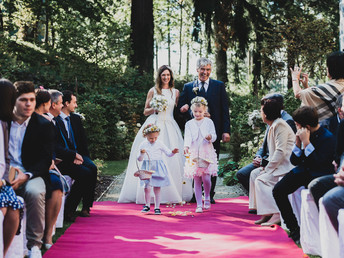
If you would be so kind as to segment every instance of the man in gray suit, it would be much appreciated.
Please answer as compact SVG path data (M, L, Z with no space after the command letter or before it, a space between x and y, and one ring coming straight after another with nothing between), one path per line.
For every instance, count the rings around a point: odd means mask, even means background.
M269 128L267 128L265 134L264 140L262 145L256 154L254 158L252 163L242 168L238 171L236 175L239 181L248 192L249 192L249 185L250 175L252 171L253 170L261 166L265 166L266 164L265 165L266 160L269 155L267 145L267 139L266 139ZM287 112L283 110L284 106L283 96L282 95L277 93L272 93L274 94L269 94L264 97L266 99L274 99L278 101L282 107L281 117L284 120L288 123L295 133L296 131L296 127L294 122L292 118ZM251 213L255 213L254 209L249 211Z

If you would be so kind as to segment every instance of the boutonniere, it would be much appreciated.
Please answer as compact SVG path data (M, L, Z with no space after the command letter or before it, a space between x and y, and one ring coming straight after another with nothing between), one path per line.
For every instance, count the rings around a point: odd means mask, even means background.
M192 87L194 88L192 89L195 94L197 95L198 91L199 91L199 87L197 85L196 87Z

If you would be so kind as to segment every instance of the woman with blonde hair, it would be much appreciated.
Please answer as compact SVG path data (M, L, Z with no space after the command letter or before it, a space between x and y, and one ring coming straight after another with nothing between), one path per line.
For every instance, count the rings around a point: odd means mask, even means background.
M144 204L144 190L140 185L139 179L133 175L138 169L136 163L137 150L139 146L144 140L142 133L143 128L149 124L155 124L161 129L159 138L168 148L173 149L177 148L182 150L183 146L183 140L181 132L173 116L173 112L174 108L178 102L179 95L179 91L174 88L174 83L173 72L169 66L163 65L158 69L156 80L156 85L149 90L147 96L144 110L144 114L148 117L136 136L132 146L129 160L126 172L126 175L119 198L118 202L123 203L135 202L139 204ZM183 201L189 201L192 197L192 189L191 180L187 179L183 177L184 156L179 153L170 158L163 157L163 160L166 165L168 171L168 175L171 183L170 185L161 189L161 203L179 203Z

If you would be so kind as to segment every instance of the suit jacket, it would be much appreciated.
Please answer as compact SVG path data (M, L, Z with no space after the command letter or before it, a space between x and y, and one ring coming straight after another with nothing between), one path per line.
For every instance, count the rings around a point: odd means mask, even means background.
M259 156L263 158L265 157L265 158L269 156L269 152L267 144L267 134L269 130L269 127L267 126L266 132L264 137L264 141L263 142L262 147L260 147L255 156ZM296 125L291 115L290 115L285 111L283 110L281 114L281 118L290 126L294 133L296 133L297 129L296 130Z
M337 136L338 128L339 124L338 119L338 114L327 119L321 121L320 124L330 131L336 138Z
M335 159L334 159L338 165L338 166L341 165L341 161L344 151L344 120L342 120L339 124L338 128L336 146Z
M193 90L194 86L196 86L197 81L190 82L184 85L184 87L179 99L178 104L178 109L187 103L190 107L191 100L197 96L200 96L205 97L208 102L208 107L211 118L214 123L218 140L219 141L222 137L222 133L230 133L230 124L229 107L228 96L223 82L211 79L209 79L209 84L208 89L205 95L203 95L198 91L197 95ZM191 110L186 114L189 121L191 118Z
M61 117L59 116L55 118L56 124L55 123L56 136L55 147L56 157L61 159L67 162L73 162L77 153L83 156L88 156L89 158L89 153L88 149L86 136L84 128L82 124L81 117L78 115L71 113L70 116L71 125L73 132L76 145L76 149L72 141L68 137L67 131Z
M290 127L282 118L277 118L272 124L269 129L267 137L267 141L269 152L269 162L265 169L266 173L274 174L272 175L276 176L281 176L287 173L294 167L290 161L290 157L295 140L295 135L293 131Z
M49 170L52 160L53 155L52 153L53 147L52 147L54 139L52 124L45 118L38 114L34 112L32 115L25 132L21 152L22 164L26 171L32 173L34 177L42 177L46 182L50 182L49 175Z
M332 164L334 157L335 150L336 140L332 133L325 128L321 126L316 132L312 133L310 137L310 141L315 149L307 158L305 154L303 149L300 157L297 157L293 152L290 159L292 164L296 166L293 170L294 173L309 173L313 177L317 177L334 173L334 168Z

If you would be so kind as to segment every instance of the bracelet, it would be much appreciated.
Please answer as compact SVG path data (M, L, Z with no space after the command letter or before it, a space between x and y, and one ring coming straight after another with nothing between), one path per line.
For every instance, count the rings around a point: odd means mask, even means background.
M1 187L6 186L6 182L3 178L1 181L2 183Z
M291 81L300 81L298 79L294 79Z

